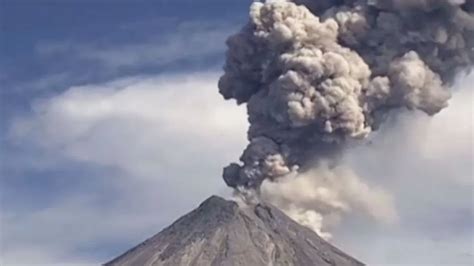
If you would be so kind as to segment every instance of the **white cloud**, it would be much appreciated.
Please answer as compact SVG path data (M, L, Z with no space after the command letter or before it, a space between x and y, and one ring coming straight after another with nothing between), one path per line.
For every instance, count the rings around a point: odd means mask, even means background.
M470 265L474 262L473 245L474 203L473 199L474 183L473 169L474 153L473 108L474 96L472 90L474 74L457 82L449 107L431 118L423 114L403 113L392 117L391 122L384 125L368 144L354 148L347 156L348 163L354 167L362 177L386 189L393 195L400 218L400 223L391 227L381 227L369 223L347 219L336 235L337 241L347 250L360 255L360 259L372 265Z
M221 100L216 87L217 75L208 73L197 73L189 76L179 75L169 77L124 79L104 84L73 87L62 94L53 98L36 102L33 116L15 120L11 133L14 140L28 141L76 160L96 163L120 168L134 175L146 177L165 170L169 167L175 167L185 165L201 168L201 161L196 159L195 155L206 156L217 154L228 158L236 153L227 147L243 145L246 127L245 112L242 108L234 107L232 103Z
M228 161L236 159L246 143L245 132L247 125L245 111L234 103L223 101L217 91L216 85L218 77L216 73L196 73L151 77L136 77L118 80L102 84L73 87L57 96L35 102L31 115L15 120L10 130L10 140L25 148L39 148L43 153L52 155L49 160L63 159L85 163L91 166L107 167L109 175L100 180L110 186L109 192L118 193L119 199L104 206L96 203L105 196L93 191L73 194L47 208L21 213L7 209L2 217L3 229L2 242L7 243L1 250L6 264L43 262L47 263L90 262L74 256L74 250L89 243L139 241L149 236L212 194L227 192L220 177L222 168ZM54 162L47 162L46 167L55 167Z

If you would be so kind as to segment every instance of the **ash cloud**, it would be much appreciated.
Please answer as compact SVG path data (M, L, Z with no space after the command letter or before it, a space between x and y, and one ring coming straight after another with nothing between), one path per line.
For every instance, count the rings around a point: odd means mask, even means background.
M336 226L346 213L353 211L365 214L375 220L389 225L399 220L392 196L381 188L368 186L353 170L343 164L332 168L327 161L323 161L316 167L297 176L285 176L277 182L264 182L261 189L261 197L277 206L299 223L312 229L324 238L328 239L332 237L331 230Z
M240 158L240 163L232 163L224 169L223 177L227 185L241 192L255 191L259 195L263 183L283 185L283 180L313 177L312 188L325 187L324 179L336 178L342 187L347 178L326 174L340 167L340 158L347 146L365 139L384 122L390 112L403 109L423 111L428 115L435 115L447 106L450 95L449 88L459 74L469 71L474 58L474 2L459 0L344 0L337 1L297 0L293 1L271 0L264 2L256 2L251 5L249 22L227 41L228 49L224 73L219 82L219 90L225 99L234 99L239 104L247 104L249 126L248 135L249 143ZM311 206L293 206L291 211L301 217L301 212L315 212L319 215L344 212L360 204L362 193L342 193L335 184L327 187L328 193L337 194L348 208L339 209L323 200ZM361 184L354 188L375 195L384 194L359 180L351 178ZM275 188L262 190L273 199L284 196ZM371 214L371 207L365 207L364 212ZM291 201L298 202L298 192ZM388 202L385 209L394 209ZM319 171L323 161L325 171ZM378 220L382 215L372 215ZM278 205L288 207L287 202ZM311 214L315 221L318 215Z

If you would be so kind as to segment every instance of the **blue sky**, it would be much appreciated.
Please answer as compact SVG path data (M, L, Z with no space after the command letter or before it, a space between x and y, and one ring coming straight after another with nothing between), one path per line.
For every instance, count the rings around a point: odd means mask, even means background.
M0 11L1 40L0 71L2 111L1 140L2 156L1 179L2 219L1 257L6 264L21 263L74 263L103 262L146 237L159 231L163 226L194 206L198 202L191 197L175 203L167 211L157 206L152 208L154 212L144 227L143 222L136 221L136 233L120 232L97 238L93 229L89 241L75 241L71 246L69 240L55 238L71 229L72 239L85 227L93 227L96 220L110 220L106 223L117 223L115 215L126 215L132 207L119 207L129 198L138 198L146 181L137 181L135 190L120 193L120 179L135 176L116 166L122 159L118 158L102 163L70 157L51 147L45 147L34 140L41 137L39 132L35 132L27 138L16 138L13 129L23 117L28 117L40 103L61 95L73 86L85 86L123 80L162 79L166 86L181 86L180 80L191 76L193 72L203 73L196 76L196 90L203 86L213 88L216 74L223 62L226 36L245 21L248 5L246 1L212 1L2 1ZM10 224L19 219L42 220L49 210L53 210L53 214L44 221L30 226L32 230L37 231L37 235L26 233L28 225L20 225L17 232ZM75 120L68 125L55 124L60 135L75 126ZM73 219L91 219L83 223L60 221L62 215L69 216ZM215 181L206 194L201 192L201 199L222 187ZM102 212L108 209L117 209L118 213L108 216ZM73 212L79 209L92 216L87 218ZM56 232L47 230L56 226L63 227ZM60 205L74 204L69 211ZM160 86L147 85L152 92ZM177 175L166 173L156 173L150 170L155 175ZM151 209L145 207L142 211L148 213ZM165 193L161 189L157 189L157 194ZM134 185L124 181L123 186ZM136 137L135 132L125 133ZM54 141L59 137L49 136ZM152 151L153 156L160 151ZM140 203L138 199L131 205ZM158 195L153 200L161 199ZM130 224L134 223L130 216Z
M245 134L247 125L244 107L223 101L217 91L217 81L224 58L226 37L237 30L246 20L250 1L237 0L111 1L47 1L5 0L0 2L0 92L1 108L0 147L1 152L0 193L1 198L0 235L0 265L31 264L35 265L98 264L110 259L157 232L212 194L229 195L220 177L222 166L237 159L246 143ZM472 87L474 80L471 76L458 79L450 107L432 120L420 114L403 120L405 114L398 115L375 136L371 147L358 147L348 152L346 160L373 184L383 187L394 195L400 222L390 226L372 224L353 213L334 232L334 242L355 256L372 265L472 265L473 168Z

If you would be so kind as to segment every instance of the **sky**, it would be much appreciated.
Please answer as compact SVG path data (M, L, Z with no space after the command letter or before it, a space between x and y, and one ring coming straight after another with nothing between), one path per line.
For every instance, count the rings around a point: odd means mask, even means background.
M225 57L225 39L246 22L250 0L206 0L110 1L2 0L0 7L0 265L97 265L111 259L156 233L214 193L227 197L230 193L221 179L222 167L238 158L246 142L247 123L245 107L223 99L218 93L217 84ZM391 225L376 224L353 212L347 214L333 233L333 243L357 258L371 265L474 265L473 228L473 93L474 75L460 76L452 88L453 95L449 107L433 118L403 111L393 115L368 144L351 148L343 159L372 185L383 188L393 196L398 219Z

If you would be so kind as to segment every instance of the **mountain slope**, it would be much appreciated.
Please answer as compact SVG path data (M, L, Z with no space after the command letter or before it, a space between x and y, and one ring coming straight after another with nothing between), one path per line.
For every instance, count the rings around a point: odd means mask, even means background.
M296 223L273 206L259 204L250 206L239 207L235 202L225 200L216 196L212 196L201 204L198 208L179 219L161 232L106 264L107 266L144 265L170 266L185 265L202 266L213 265L225 266L242 265L296 265L300 266L311 265L324 266L328 265L347 266L355 266L364 265L326 242L311 230Z

